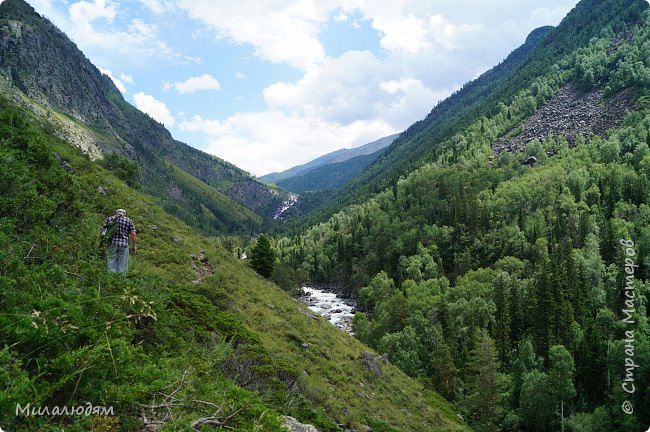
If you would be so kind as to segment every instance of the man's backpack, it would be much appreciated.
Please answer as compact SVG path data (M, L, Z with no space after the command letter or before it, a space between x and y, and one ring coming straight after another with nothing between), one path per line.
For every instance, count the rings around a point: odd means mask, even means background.
M112 239L116 232L118 227L118 221L119 217L110 220L103 225L101 233L100 241L100 245L104 244L108 245Z

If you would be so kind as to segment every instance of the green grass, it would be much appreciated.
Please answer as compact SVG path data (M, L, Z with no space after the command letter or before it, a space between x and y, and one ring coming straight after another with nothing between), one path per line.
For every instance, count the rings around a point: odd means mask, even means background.
M116 418L101 421L118 421L125 431L141 430L143 409L149 419L163 419L166 409L151 410L150 406L172 401L164 430L190 430L189 423L201 417L217 415L238 431L280 431L281 415L288 414L327 431L373 424L380 430L466 430L449 404L390 365L382 365L383 377L375 378L359 361L360 354L368 348L311 313L270 282L257 276L244 262L233 259L216 238L207 238L164 211L150 199L134 190L68 144L43 132L24 112L6 106L0 102L0 160L6 181L0 185L0 387L0 423L9 430L87 431L93 419L89 417L15 417L15 404L39 406L92 405L114 406ZM102 252L97 249L97 234L103 218L119 207L125 208L137 227L139 250L126 276L107 273ZM195 259L203 249L213 273L199 278L194 268L208 266ZM66 172L52 155L55 151L76 170L73 174ZM100 185L109 192L105 195L97 192Z

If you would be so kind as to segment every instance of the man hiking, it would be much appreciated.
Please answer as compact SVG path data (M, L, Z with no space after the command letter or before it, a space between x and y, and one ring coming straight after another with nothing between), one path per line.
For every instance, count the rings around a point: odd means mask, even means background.
M129 245L129 237L131 242L131 254L135 255L137 249L136 244L137 237L136 233L136 229L131 219L127 218L125 209L117 209L115 215L106 218L100 234L100 249L105 242L108 247L107 254L107 267L110 272L125 273L128 267Z

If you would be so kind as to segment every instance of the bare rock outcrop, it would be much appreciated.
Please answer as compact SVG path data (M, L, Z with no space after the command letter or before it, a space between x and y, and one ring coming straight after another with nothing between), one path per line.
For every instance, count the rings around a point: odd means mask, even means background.
M627 110L633 106L635 95L633 89L626 89L604 100L602 90L592 90L584 93L570 84L561 88L559 92L527 119L523 128L523 132L516 136L500 139L493 146L494 153L511 152L521 150L534 139L543 140L550 135L566 137L570 146L575 145L575 139L578 134L603 136L606 130L620 125Z

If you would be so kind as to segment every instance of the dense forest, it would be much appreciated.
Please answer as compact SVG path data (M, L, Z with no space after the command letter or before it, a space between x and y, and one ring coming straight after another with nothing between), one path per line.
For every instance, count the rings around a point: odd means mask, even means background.
M493 112L476 118L462 131L431 146L425 162L409 174L396 179L365 203L349 207L298 235L276 239L278 282L290 290L303 279L347 287L347 294L358 297L361 311L353 320L356 337L388 356L391 362L453 401L471 426L480 431L644 431L650 422L650 344L646 303L650 290L647 280L650 269L650 103L650 12L638 26L607 27L586 46L564 55L509 99L502 100ZM607 101L625 89L635 95L634 109L627 113L622 123L603 136L582 133L571 139L555 134L532 140L519 150L510 152L492 150L497 141L521 135L526 119L567 85L584 92L599 89ZM621 407L625 400L631 404L634 413L624 413ZM637 392L628 392L633 382Z

